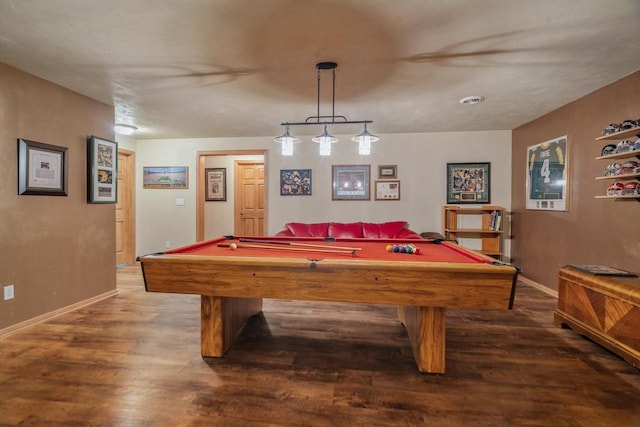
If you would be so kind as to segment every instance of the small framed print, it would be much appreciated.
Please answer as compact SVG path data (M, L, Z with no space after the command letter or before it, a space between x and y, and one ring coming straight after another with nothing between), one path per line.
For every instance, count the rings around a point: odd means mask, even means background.
M447 163L447 204L485 204L490 203L490 163Z
M332 165L332 200L370 200L370 165Z
M280 171L280 196L312 196L312 169L284 169Z
M226 201L226 168L205 168L205 201Z
M143 167L143 189L188 189L188 166L153 166L151 167Z
M379 165L378 168L378 179L393 179L397 178L397 165Z
M400 200L400 180L386 180L382 181L378 180L379 181L375 181L375 200Z
M18 195L38 195L67 196L68 166L68 160L67 156L68 148L22 139L18 139Z
M117 143L112 141L94 136L90 136L87 140L87 199L88 203L117 203Z

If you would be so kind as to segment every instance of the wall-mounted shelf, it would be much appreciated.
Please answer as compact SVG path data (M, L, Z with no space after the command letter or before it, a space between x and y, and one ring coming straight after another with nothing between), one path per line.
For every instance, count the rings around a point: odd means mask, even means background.
M637 136L640 138L640 126L636 126L636 127L611 134L602 136L596 138L596 141L602 142L615 141L620 141ZM596 160L610 160L630 158L636 158L640 159L640 150L631 150L626 152L603 156L596 157ZM601 176L594 178L598 180L635 181L640 177L640 172L636 173L620 175L606 176ZM597 199L618 199L623 200L627 199L640 201L640 194L632 194L630 195L599 195L594 197Z
M640 136L640 126L636 126L636 127L615 133L602 136L595 139L598 141L621 140L631 137L636 136Z

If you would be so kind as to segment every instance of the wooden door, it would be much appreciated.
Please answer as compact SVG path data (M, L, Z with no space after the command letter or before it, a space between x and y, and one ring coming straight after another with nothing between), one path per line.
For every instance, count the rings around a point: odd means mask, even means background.
M234 217L234 234L241 236L263 236L265 232L265 205L264 162L248 161L235 161L235 179L234 192L235 196Z
M135 156L134 152L128 150L118 149L118 166L117 201L115 209L116 227L116 265L133 264L135 256L135 231L134 200L134 188Z

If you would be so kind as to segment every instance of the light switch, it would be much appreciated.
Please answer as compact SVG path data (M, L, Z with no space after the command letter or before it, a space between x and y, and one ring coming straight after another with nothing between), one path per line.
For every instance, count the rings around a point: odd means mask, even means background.
M185 204L185 199L179 199L181 198L177 199L176 200L176 206L184 206Z

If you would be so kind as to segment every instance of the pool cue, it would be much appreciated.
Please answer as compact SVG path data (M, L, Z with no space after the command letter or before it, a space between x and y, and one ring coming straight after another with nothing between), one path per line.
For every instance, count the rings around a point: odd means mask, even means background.
M243 242L263 244L282 245L315 248L341 249L345 250L354 251L361 251L363 248L347 247L329 245L307 244L292 242L254 239L240 238L238 242Z
M293 251L314 252L333 253L346 254L350 254L355 257L355 251L351 248L343 248L337 249L335 246L333 250L329 249L313 248L297 248L285 246L275 246L252 244L244 244L240 243L235 245L238 249L247 248L267 249L284 250ZM216 246L221 247L230 247L231 243L220 243Z

